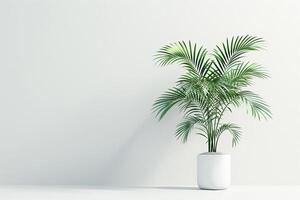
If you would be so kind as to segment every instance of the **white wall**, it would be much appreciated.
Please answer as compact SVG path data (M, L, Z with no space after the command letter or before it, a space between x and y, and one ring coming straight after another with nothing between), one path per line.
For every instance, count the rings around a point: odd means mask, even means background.
M250 34L264 37L268 43L267 51L252 54L249 58L265 66L273 77L269 80L257 81L253 89L262 95L271 106L274 114L273 120L268 122L257 122L243 112L234 113L230 119L243 127L244 134L240 145L232 150L230 146L230 138L225 138L220 147L222 151L233 153L233 184L300 184L300 145L299 120L300 108L299 104L300 52L300 4L298 0L273 1L275 0L229 1L212 0L208 1L117 0L68 0L61 1L55 0L1 0L0 6L0 184L81 184L146 185L195 185L195 158L198 153L207 150L202 140L196 136L192 136L190 141L184 145L177 142L174 137L175 125L181 116L175 111L159 124L151 113L151 104L164 90L171 86L183 71L177 66L162 68L155 66L152 60L154 52L163 44L180 40L191 40L204 45L211 49L226 38L235 35Z

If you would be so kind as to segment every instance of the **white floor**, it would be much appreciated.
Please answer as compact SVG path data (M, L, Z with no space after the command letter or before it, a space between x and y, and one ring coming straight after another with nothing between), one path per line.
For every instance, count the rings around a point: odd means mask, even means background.
M219 191L199 190L194 187L151 187L129 188L108 188L93 186L0 186L0 199L3 200L76 200L113 200L117 199L128 200L153 200L151 199L160 200L191 200L195 199L200 200L280 200L300 200L300 186L232 186L231 189Z

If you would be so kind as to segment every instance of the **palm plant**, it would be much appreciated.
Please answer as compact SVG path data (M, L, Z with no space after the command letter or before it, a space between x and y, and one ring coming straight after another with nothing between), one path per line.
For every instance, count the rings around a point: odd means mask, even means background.
M253 78L267 78L268 75L264 69L257 64L249 62L245 62L242 60L247 52L260 50L264 42L262 38L247 35L241 36L233 37L215 48L211 54L204 48L190 42L178 42L169 44L162 47L155 56L155 59L159 65L164 66L175 63L180 65L187 71L178 80L173 88L169 89L156 100L153 105L153 110L158 118L162 119L170 109L176 106L184 113L183 119L177 126L176 137L184 142L186 142L193 129L197 131L195 132L207 140L208 148L208 152L216 152L220 137L223 133L227 132L232 135L232 146L234 146L239 142L241 134L241 128L235 124L231 123L222 123L222 117L226 111L232 111L232 108L244 105L254 118L265 119L271 118L271 112L268 106L261 97L253 92L246 89L246 87L252 84Z

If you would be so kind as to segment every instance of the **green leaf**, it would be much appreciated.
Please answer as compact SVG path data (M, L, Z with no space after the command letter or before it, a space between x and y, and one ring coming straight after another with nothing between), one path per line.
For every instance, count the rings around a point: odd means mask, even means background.
M233 147L237 145L237 144L240 140L241 134L241 128L238 126L232 123L226 123L222 124L217 130L217 133L216 134L218 139L221 135L221 134L225 132L226 131L228 131L232 136L232 145Z
M217 45L213 52L214 59L213 63L216 70L217 71L221 74L228 68L235 65L240 63L245 54L251 51L255 51L261 49L264 42L265 41L261 38L253 36L245 35L247 36L242 36L232 37L230 41L227 38L226 43L222 43L221 47Z
M231 86L238 87L245 87L251 85L253 78L267 78L269 77L266 71L262 70L264 69L257 64L253 63L252 64L248 62L246 63L240 63L240 64L230 68L225 72L224 76L226 80L226 84L230 84Z
M207 51L207 50L202 47L198 48L196 44L193 44L189 41L187 45L186 42L182 41L183 42L178 42L169 44L164 46L159 50L155 56L155 59L159 65L163 66L175 63L179 64L185 68L189 74L204 76L208 66Z
M259 120L262 118L266 119L271 118L272 114L269 108L269 107L263 100L260 96L250 91L245 90L243 91L238 92L238 98L244 103L248 106L250 107L250 109L252 116L259 119Z
M177 125L176 134L176 138L179 139L184 143L187 141L188 137L190 134L195 125L201 121L202 120L198 118L193 116L189 116L189 117L184 118L184 120Z
M180 102L183 101L186 96L184 91L182 89L174 87L168 90L157 99L154 103L152 108L153 112L156 112L156 116L158 116L160 121L163 117L164 117L167 112L175 105Z

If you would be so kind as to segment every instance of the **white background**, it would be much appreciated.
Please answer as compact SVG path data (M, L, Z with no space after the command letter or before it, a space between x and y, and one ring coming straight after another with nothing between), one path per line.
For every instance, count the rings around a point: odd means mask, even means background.
M207 1L118 0L71 0L18 0L1 0L0 8L0 184L89 184L112 185L196 185L196 155L206 150L205 142L197 136L192 136L187 144L180 144L174 137L175 126L181 117L176 111L169 114L166 119L158 123L151 112L151 104L163 91L172 86L183 70L175 65L164 68L156 67L153 61L153 54L161 45L180 40L190 40L206 46L210 50L226 38L235 35L249 34L264 37L267 42L267 50L252 54L248 58L267 68L271 75L270 80L258 80L253 87L272 107L273 120L259 122L246 115L243 109L227 117L233 122L240 124L243 128L243 137L238 147L231 150L230 137L224 137L219 150L232 154L232 184L300 184L299 82L300 74L300 11L300 2L291 0L277 1L272 0L230 1L211 0Z

